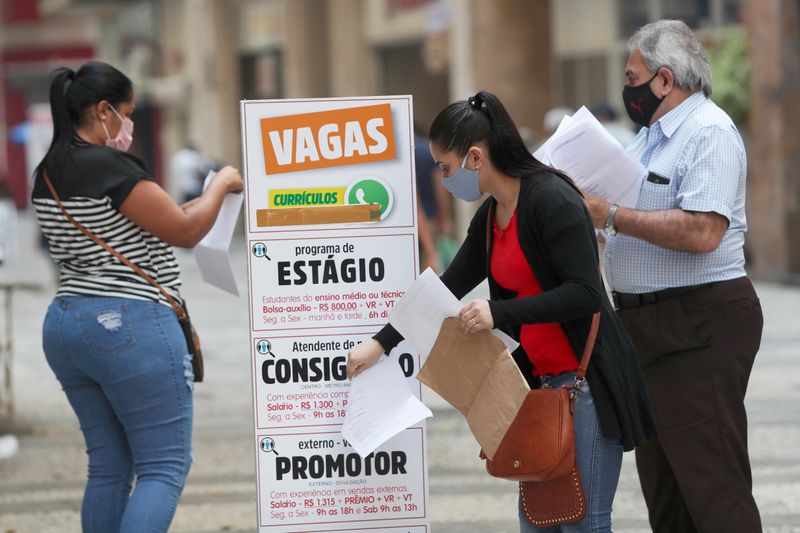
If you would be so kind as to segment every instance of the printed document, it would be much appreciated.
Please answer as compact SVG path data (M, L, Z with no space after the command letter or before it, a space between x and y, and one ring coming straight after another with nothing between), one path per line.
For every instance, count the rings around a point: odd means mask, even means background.
M565 117L555 132L534 154L538 160L566 173L586 194L598 196L624 207L635 208L646 170L642 164L625 151L619 143L585 107L581 107L574 115Z
M402 370L399 365L397 357L382 357L378 362L355 377L351 382L345 419L342 429L342 434L361 457L365 457L396 434L432 415L431 410L415 397Z
M193 249L194 255L204 281L235 295L239 295L235 276L232 269L228 252L244 198L243 193L229 193L226 194L214 225L202 240ZM216 173L212 171L206 177L203 190L207 188Z
M391 325L407 340L422 358L429 354L439 334L441 326L446 317L457 317L463 306L429 267L421 274L407 290L404 296L397 302L389 317ZM501 331L496 329L491 332L502 341L511 353L518 347L518 343Z

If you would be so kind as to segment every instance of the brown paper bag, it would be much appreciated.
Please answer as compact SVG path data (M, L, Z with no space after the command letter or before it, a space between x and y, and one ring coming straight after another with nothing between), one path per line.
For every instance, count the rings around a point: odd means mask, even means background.
M435 391L464 415L473 434L488 457L492 457L530 389L527 383L503 342L486 330L471 334L464 333L456 316L444 320L438 337L425 363L418 374L418 379Z

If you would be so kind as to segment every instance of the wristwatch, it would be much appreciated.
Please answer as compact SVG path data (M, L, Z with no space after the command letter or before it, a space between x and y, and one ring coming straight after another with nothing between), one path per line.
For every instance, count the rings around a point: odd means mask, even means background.
M615 216L619 208L619 204L612 204L609 210L604 228L605 233L609 236L613 236L617 234L617 229L615 225Z

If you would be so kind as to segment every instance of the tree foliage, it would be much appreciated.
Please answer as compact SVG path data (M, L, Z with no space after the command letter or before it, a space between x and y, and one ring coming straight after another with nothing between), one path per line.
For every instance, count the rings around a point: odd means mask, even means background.
M742 26L723 30L718 37L708 47L709 58L711 63L713 79L713 90L712 99L725 111L739 127L745 127L747 123L750 97L749 88L750 65L746 30Z

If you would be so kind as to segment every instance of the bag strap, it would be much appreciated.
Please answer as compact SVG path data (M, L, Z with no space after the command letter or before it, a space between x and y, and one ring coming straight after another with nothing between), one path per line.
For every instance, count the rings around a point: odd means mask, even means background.
M157 288L170 304L181 321L186 320L187 316L185 309L160 284L143 270L128 259L72 217L65 209L46 171L44 171L43 177L48 188L52 196L60 210L67 220L82 232L86 236L111 254L145 280L150 284Z
M591 359L599 329L600 316L600 312L595 312L592 317L592 321L586 343L576 374L576 381L581 383L584 379ZM494 216L494 206L489 207L486 224L486 250L488 256L491 231L492 227L492 220ZM487 258L490 264L491 258Z

